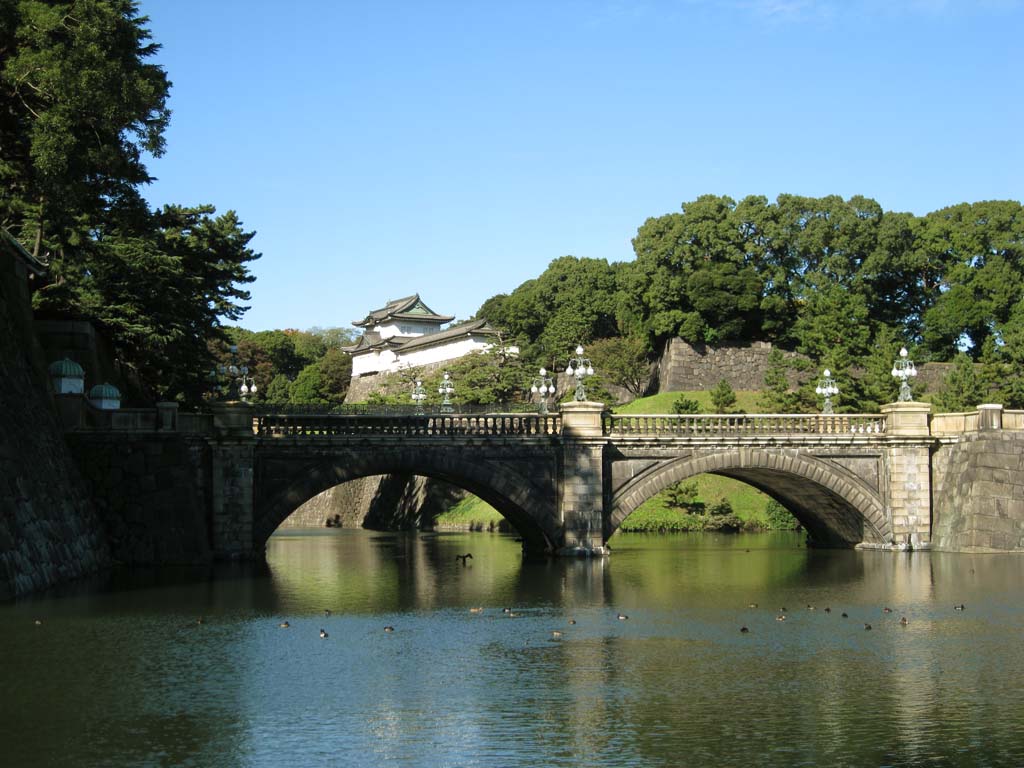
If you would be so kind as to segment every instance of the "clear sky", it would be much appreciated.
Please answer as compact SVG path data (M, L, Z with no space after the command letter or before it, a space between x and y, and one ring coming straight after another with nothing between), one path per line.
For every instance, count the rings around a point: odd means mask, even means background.
M1024 197L1024 0L677 0L673 2L553 0L395 1L141 0L172 85L166 155L148 164L157 181L145 193L153 205L209 203L238 212L263 258L253 263L252 308L240 323L251 330L344 326L394 298L418 292L435 311L468 319L485 300L541 273L552 259L566 255L632 260L631 239L645 219L671 212L700 195L866 194L887 209L922 214L957 202Z

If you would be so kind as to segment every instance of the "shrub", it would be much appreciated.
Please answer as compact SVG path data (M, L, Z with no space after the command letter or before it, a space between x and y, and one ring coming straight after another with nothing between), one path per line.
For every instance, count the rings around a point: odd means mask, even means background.
M766 507L767 523L768 530L798 530L801 526L799 522L786 507L774 499L770 499Z
M701 412L700 404L694 399L688 398L684 395L679 395L672 404L672 409L675 414L697 414Z
M666 503L671 507L679 509L690 510L695 506L695 501L698 491L697 481L693 480L688 481L681 481L667 488L663 493Z
M723 379L711 390L710 394L713 406L717 413L730 413L732 408L736 405L737 399L734 391L729 382Z

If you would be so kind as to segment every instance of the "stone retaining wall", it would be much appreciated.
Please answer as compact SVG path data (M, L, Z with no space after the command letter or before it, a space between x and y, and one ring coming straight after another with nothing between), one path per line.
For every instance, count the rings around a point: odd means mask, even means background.
M659 364L659 391L694 391L710 389L724 379L736 390L759 390L764 388L764 377L768 370L768 358L773 346L767 342L754 342L748 345L715 347L702 344L694 345L676 337L667 343ZM794 352L782 352L788 361L802 357ZM797 385L796 379L790 384Z
M942 446L933 454L933 476L932 547L938 550L960 552L1024 551L1024 432L993 431L967 435L958 443Z
M0 434L0 600L18 596L97 571L109 562L108 550L88 496L71 457L48 390L43 355L32 332L26 269L14 254L0 246Z
M281 524L282 528L322 528L327 526L328 522L347 528L361 528L379 488L383 476L370 476L333 487L314 497L302 505Z
M445 482L419 476L393 475L377 475L358 479L327 490L303 504L282 523L282 527L291 528L325 527L329 524L350 528L365 527L380 530L427 529L433 527L434 518L467 495L465 491Z
M204 518L210 483L210 449L205 440L172 433L135 434L130 445L120 433L80 432L67 435L77 462L83 473L115 562L130 564L197 564L212 560L208 523Z
M722 346L717 347L701 344L691 344L677 337L667 343L658 366L658 391L697 391L710 389L725 379L734 390L763 390L764 378L768 370L768 358L773 348L770 342L754 342L748 345ZM933 393L941 389L945 375L953 368L953 363L925 363L917 367L918 375L914 384L924 392ZM819 375L819 371L809 371L799 380L795 372L789 372L790 384L793 388ZM782 351L786 361L808 358L795 352ZM893 384L894 398L898 388ZM859 375L854 369L853 376Z

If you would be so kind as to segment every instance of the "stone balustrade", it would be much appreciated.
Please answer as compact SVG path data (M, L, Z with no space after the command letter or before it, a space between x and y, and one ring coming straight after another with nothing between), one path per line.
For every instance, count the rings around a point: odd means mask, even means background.
M410 436L534 436L557 435L561 429L561 417L557 415L523 414L465 414L406 416L376 416L263 414L254 417L255 433L261 437L319 437L373 435Z
M604 418L604 433L611 436L635 436L710 437L751 435L815 436L826 435L844 436L857 435L877 435L886 432L886 417L880 414L839 414L835 415L779 414L749 414L727 415L701 414L669 415L651 414L606 414Z

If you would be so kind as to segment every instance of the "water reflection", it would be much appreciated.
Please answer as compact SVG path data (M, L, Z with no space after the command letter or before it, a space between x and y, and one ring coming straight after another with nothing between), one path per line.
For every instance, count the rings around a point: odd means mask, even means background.
M528 562L510 537L484 534L377 534L355 531L292 532L272 538L265 567L124 573L1 608L4 696L0 701L0 735L4 765L277 765L284 759L314 764L502 765L855 764L919 765L925 763L1016 765L1024 760L1018 713L1024 708L1024 608L1019 591L1024 566L1018 557L806 550L795 536L616 536L608 560ZM464 567L454 557L468 551L475 556Z

